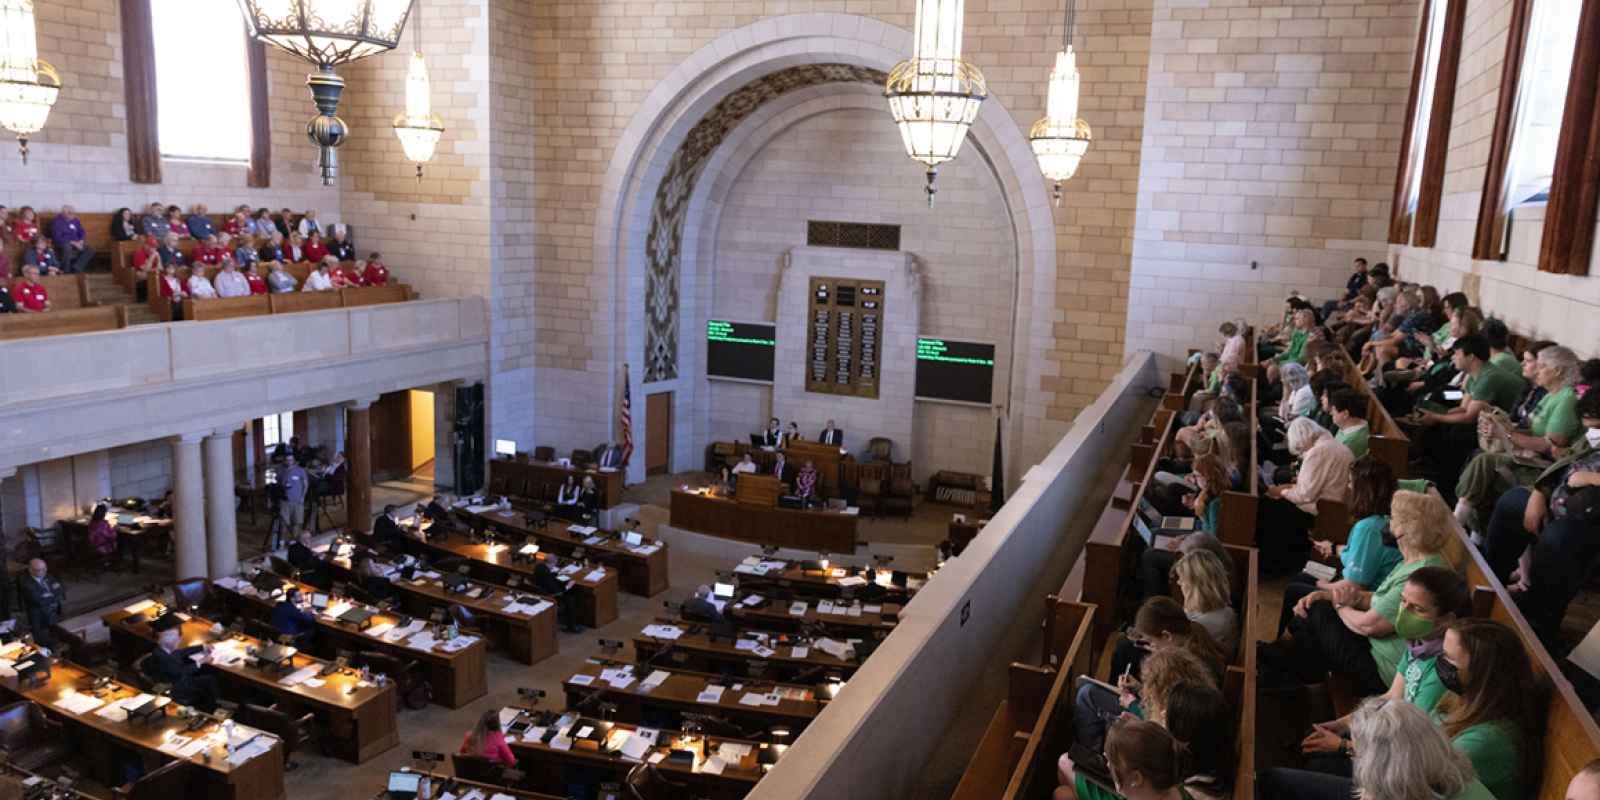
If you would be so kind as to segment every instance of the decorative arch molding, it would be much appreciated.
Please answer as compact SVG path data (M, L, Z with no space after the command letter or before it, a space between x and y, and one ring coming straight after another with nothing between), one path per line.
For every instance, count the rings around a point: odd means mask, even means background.
M625 129L607 167L596 212L594 251L596 274L609 276L611 290L599 324L610 326L608 392L613 397L621 391L615 365L628 364L630 378L650 390L677 390L679 407L697 391L685 370L663 381L647 381L644 360L633 356L646 354L646 301L650 262L652 208L675 157L697 124L726 97L761 77L801 65L840 65L886 73L912 49L911 32L871 18L837 12L770 17L720 36L680 63L648 94ZM1056 238L1051 201L1020 125L994 96L989 97L971 130L968 156L984 159L1001 184L1017 241L1019 304L1011 388L1026 387L1009 409L1009 442L1040 440L1065 428L1046 421L1049 398L1042 385L1048 366L1041 355L1052 338L1055 313ZM724 130L721 145L742 137L745 123ZM635 464L632 478L642 478L642 464ZM1011 457L1030 463L1014 446ZM810 92L828 84L814 84L797 92ZM700 193L691 190L684 203ZM1019 475L1015 460L1010 475ZM692 432L680 423L681 434Z

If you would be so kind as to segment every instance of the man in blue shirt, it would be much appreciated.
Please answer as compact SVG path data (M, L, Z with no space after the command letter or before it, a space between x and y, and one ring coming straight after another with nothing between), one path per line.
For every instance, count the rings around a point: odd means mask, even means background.
M51 226L51 238L57 248L62 271L69 273L79 273L85 270L95 255L93 250L86 245L83 226L71 205L64 205L59 213L53 218Z
M195 205L191 214L185 221L191 235L194 239L203 241L208 237L215 233L213 225L207 214L207 207L203 204Z
M290 588L282 600L274 607L271 618L272 627L281 634L293 637L295 646L303 650L309 646L317 625L315 617L300 607L303 600L302 592L297 588Z
M305 502L309 487L309 478L305 470L296 463L296 458L292 454L287 456L280 478L284 493L284 497L280 510L280 516L285 524L284 528L292 537L305 529Z
M164 240L171 231L164 208L160 202L150 204L145 216L141 219L141 227L145 235L152 237L158 241Z

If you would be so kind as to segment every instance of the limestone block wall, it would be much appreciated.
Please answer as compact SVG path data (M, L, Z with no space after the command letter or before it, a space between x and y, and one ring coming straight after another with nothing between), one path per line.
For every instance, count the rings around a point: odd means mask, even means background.
M1157 0L1154 10L1126 349L1146 348L1177 357L1196 341L1210 341L1221 318L1264 320L1276 315L1291 288L1319 298L1342 286L1354 256L1380 259L1385 252L1390 203L1407 99L1419 6L1414 0L1339 0L1310 4L1271 0L1246 4L1216 0Z

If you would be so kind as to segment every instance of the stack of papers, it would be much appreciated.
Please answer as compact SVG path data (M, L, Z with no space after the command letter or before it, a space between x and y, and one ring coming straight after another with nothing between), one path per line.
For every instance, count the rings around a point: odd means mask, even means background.
M637 735L629 735L621 747L619 752L625 758L635 761L643 760L653 743Z
M803 601L797 601L792 603L789 609L790 616L804 616L809 606L807 602ZM822 604L819 604L818 613L826 613Z
M853 648L848 644L839 642L826 638L815 640L814 645L820 651L841 660L848 660L853 654Z
M747 756L752 750L751 745L738 743L722 742L717 749L716 756L729 763L737 763Z
M866 585L868 580L858 575L850 575L850 576L837 579L836 583L842 587L850 587Z
M274 740L263 737L257 737L235 750L227 759L230 765L238 766L252 759L269 751L274 744Z
M130 614L137 614L142 613L155 605L153 600L147 599L135 603L124 608L123 611Z
M761 604L765 598L758 594L752 594L747 596L740 601L740 605L748 607L754 607Z
M588 686L593 684L595 680L595 676L584 674L575 674L568 679L571 683L582 686Z
M598 545L605 541L605 536L595 535L594 536L590 536L584 540L584 545L591 546Z
M711 756L704 761L700 767L700 771L707 774L716 775L720 775L723 771L726 765L722 759L716 756Z
M647 556L652 555L660 549L660 545L654 544L644 545L636 547L630 547L629 550L634 553L643 556Z
M471 646L478 641L478 637L474 636L459 636L443 642L440 647L445 653L453 653L458 652Z
M353 604L347 601L342 601L338 603L330 606L323 610L322 615L331 619L336 619L353 608Z
M739 701L741 705L762 707L778 705L781 701L781 697L775 692L766 694L752 693L745 693Z
M597 528L592 526L578 525L570 525L567 531L577 534L587 536L591 535L597 532Z
M385 622L370 626L364 632L365 635L372 637L379 637L390 630L394 627L394 623L390 622Z
M590 582L597 582L603 580L606 574L604 568L600 567L593 570L584 576L583 580Z
M406 646L414 649L425 650L431 650L436 642L432 631L424 630L410 637L405 643Z
M426 623L421 620L414 620L413 622L405 626L391 628L381 636L385 641L392 642L398 642L423 629Z
M720 703L725 687L719 685L709 684L697 697L697 701L702 703L715 704Z
M83 714L101 707L105 703L92 695L77 693L56 700L54 705L72 714Z
M644 627L640 633L644 636L667 640L675 640L683 635L683 630L674 625L652 624Z
M282 678L278 681L281 685L293 687L305 682L310 679L315 678L316 674L319 670L318 665L311 665L302 668Z
M670 677L670 673L662 670L654 670L641 684L638 691L648 692L663 684Z
M631 668L623 667L621 668L612 668L603 670L600 677L614 687L620 689L624 689L633 684L636 679L633 674Z

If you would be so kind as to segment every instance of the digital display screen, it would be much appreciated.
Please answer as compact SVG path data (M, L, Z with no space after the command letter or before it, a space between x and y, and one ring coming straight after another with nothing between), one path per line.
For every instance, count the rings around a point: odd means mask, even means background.
M995 345L919 336L917 340L915 382L915 395L920 398L936 399L985 404L992 403Z
M775 325L768 323L747 323L708 319L706 332L707 340L707 376L757 381L772 382L774 375L775 349Z

